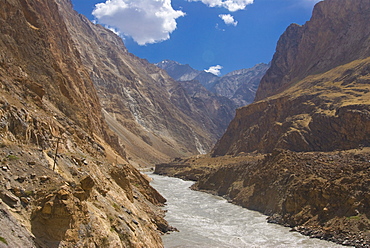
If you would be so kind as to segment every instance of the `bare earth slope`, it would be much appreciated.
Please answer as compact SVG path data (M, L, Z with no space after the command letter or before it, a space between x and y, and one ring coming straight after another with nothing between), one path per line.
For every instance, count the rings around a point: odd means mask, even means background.
M0 15L0 216L0 247L162 247L160 232L166 232L169 228L157 206L165 201L149 184L148 180L144 177L124 159L125 152L118 142L118 137L110 131L104 119L97 92L66 25L59 9L62 5L67 9L72 7L70 1L38 0L5 0L1 2Z

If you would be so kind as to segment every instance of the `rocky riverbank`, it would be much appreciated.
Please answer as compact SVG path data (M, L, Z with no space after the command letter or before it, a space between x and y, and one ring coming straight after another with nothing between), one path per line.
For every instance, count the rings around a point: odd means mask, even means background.
M243 154L238 156L218 157L213 157L206 156L181 160L180 159L168 164L161 164L156 167L155 173L169 175L197 181L193 189L204 191L226 197L230 202L267 214L269 222L275 223L291 227L293 231L297 231L310 237L323 239L346 245L351 245L357 247L370 247L370 212L368 208L370 201L370 180L368 176L370 172L370 148L331 152L295 152L284 150L276 150L272 153L264 155L258 154Z

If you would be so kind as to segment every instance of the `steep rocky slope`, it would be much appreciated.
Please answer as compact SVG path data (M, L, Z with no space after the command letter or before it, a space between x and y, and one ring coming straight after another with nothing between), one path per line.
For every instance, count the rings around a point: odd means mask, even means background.
M369 52L370 42L370 28L366 20L370 20L370 2L361 0L349 1L328 0L317 4L314 9L312 19L303 26L291 25L281 37L279 42L270 68L262 80L256 96L256 102L237 111L236 117L230 125L227 132L214 148L213 155L234 154L242 152L251 152L256 150L260 152L270 152L275 148L282 148L297 151L331 151L337 149L348 149L369 145L369 111L370 97L369 92L370 56Z
M149 184L148 180L143 176L126 161L124 149L120 145L118 137L110 131L104 119L97 92L68 29L60 10L61 5L72 7L70 1L38 0L5 0L1 2L0 17L0 159L1 163L0 182L0 243L1 247L162 247L160 233L170 230L157 206L165 201Z
M232 101L226 97L220 96L213 93L209 91L202 85L196 79L191 81L184 81L180 82L181 86L185 89L186 93L190 96L196 107L204 114L210 117L213 121L218 123L217 130L213 130L214 133L218 133L223 134L227 128L230 122L234 117L236 107ZM208 128L213 128L212 126Z
M210 117L214 123L218 124L213 127L210 126L211 129L218 128L212 131L214 133L219 133L219 139L226 129L231 120L234 118L236 106L234 102L227 97L213 93L209 88L220 79L216 76L214 74L196 70L187 65L183 65L175 61L165 60L155 64L160 68L164 69L172 78L176 80L191 98L192 101L199 110L204 114Z
M280 38L270 68L262 80L259 88L256 94L256 100L260 100L266 97L273 95L286 89L307 76L326 72L338 66L343 65L355 60L364 59L370 56L370 28L368 21L370 17L369 4L367 0L358 1L344 0L332 0L330 1L324 1L315 6L311 19L305 25L301 26L294 24L290 25L285 32Z
M235 118L231 123L227 131L215 147L213 151L213 155L236 154L243 152L270 152L275 148L282 148L297 151L331 151L341 149L352 149L361 146L369 146L370 124L369 112L370 108L370 96L369 81L370 58L362 60L357 60L346 65L340 66L323 74L308 77L282 93L265 100L259 101L238 110Z
M95 84L106 119L111 128L116 131L126 148L127 157L138 166L145 166L179 156L186 156L209 151L216 141L222 134L226 127L219 125L218 120L203 109L199 109L197 104L179 83L170 78L166 72L151 64L127 52L121 38L99 25L93 24L85 17L71 10L71 6L63 3L65 1L58 1L68 30L72 37L77 49L81 55L82 61L91 79Z

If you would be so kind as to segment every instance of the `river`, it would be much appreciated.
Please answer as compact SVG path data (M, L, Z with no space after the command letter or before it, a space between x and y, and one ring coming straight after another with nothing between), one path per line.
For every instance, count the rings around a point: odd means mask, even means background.
M166 234L162 237L165 248L207 247L218 248L241 248L245 247L252 248L309 248L344 247L333 243L317 239L312 239L295 232L289 232L290 229L276 224L270 224L266 222L266 216L254 211L251 211L236 205L229 203L223 198L202 192L194 191L189 189L193 182L185 181L181 179L150 174L149 176L153 178L151 185L167 199L167 205L163 208L167 209L166 218L170 225L175 227L180 231Z

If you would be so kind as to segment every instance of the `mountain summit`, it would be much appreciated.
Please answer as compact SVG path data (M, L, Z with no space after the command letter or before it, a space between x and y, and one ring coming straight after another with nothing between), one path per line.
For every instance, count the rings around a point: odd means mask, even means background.
M157 66L166 71L171 77L177 81L187 81L196 80L198 81L208 90L213 86L214 82L218 80L218 76L215 75L211 73L194 69L187 64L181 64L175 61L169 60L164 60L160 62L155 64Z

